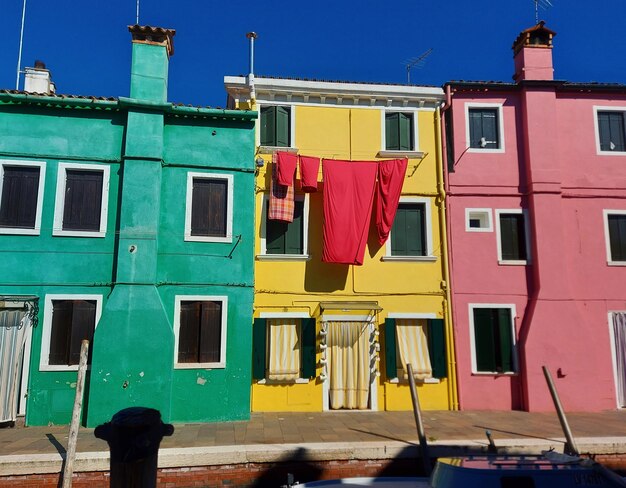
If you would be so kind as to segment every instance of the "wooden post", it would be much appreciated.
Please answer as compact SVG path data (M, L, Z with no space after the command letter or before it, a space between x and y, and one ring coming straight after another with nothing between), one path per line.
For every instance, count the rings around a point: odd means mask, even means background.
M550 373L546 366L542 366L543 372L548 385L549 390L563 431L566 438L565 452L568 454L578 456L579 452L575 442L566 417L558 395L557 391Z
M407 371L415 419L420 445L421 454L423 466L426 476L430 476L431 472L431 467L427 441L424 430L419 401L411 364L407 363Z
M77 439L80 423L80 418L82 407L85 378L89 345L89 340L83 340L81 346L76 387L76 392L69 434L68 445L63 473L63 479L62 488L71 488L72 484L73 464L75 456Z

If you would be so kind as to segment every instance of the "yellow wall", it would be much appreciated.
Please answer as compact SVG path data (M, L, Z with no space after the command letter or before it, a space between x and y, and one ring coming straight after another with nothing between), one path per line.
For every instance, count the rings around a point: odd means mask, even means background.
M319 191L309 195L310 212L308 234L310 261L255 261L255 318L264 312L304 312L318 318L317 329L320 334L319 302L329 300L352 300L377 301L382 310L375 319L384 341L383 323L388 313L435 313L438 318L443 318L446 297L442 283L444 279L441 251L439 214L437 194L437 160L435 111L418 112L419 150L425 153L424 159L410 159L402 195L431 198L432 249L437 260L426 262L393 262L381 260L386 250L378 245L374 224L371 229L363 267L322 263L323 184L319 184ZM375 160L381 148L381 109L292 105L295 118L295 132L294 145L300 154L325 158L356 160ZM317 378L306 384L267 385L254 383L252 390L252 411L322 411L322 385L320 381L320 353L318 348ZM394 384L387 382L384 373L378 378L378 410L406 410L411 408L410 392L406 383ZM442 379L440 384L419 384L420 401L423 409L447 409L453 407L448 392L448 379ZM261 253L261 213L264 195L269 191L270 165L266 164L258 170L256 202L256 255ZM384 370L384 348L381 344L380 370ZM271 154L261 154L267 163L271 161ZM448 378L453 373L449 367Z

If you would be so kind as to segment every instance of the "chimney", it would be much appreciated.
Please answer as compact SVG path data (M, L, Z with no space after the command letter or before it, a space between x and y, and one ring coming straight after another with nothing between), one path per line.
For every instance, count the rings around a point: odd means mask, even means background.
M50 71L46 67L44 62L36 59L34 68L26 67L25 72L24 91L31 93L46 94L54 94L56 90L54 82L52 83Z
M176 30L145 26L133 25L128 27L132 35L132 41L133 45L132 54L131 81L130 97L164 104L167 100L168 71L169 57L174 54L173 39Z
M513 44L515 72L513 79L517 82L525 80L554 80L554 74L552 56L552 40L556 33L544 26L545 22L541 20L537 25L522 32L517 38Z

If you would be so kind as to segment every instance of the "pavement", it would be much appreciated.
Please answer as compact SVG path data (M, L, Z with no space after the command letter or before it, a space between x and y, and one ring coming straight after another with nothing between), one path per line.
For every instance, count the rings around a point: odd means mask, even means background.
M159 467L167 468L285 461L306 454L308 460L385 459L417 456L419 443L413 412L382 412L340 411L335 412L275 413L252 413L249 421L191 424L174 424L174 434L163 439L159 453ZM484 431L488 430L500 452L533 454L551 448L563 453L565 441L556 413L534 413L514 411L424 411L423 416L424 428L432 456L487 452L488 442ZM19 425L13 428L0 428L0 476L37 473L55 473L61 470L67 446L69 426L24 427ZM567 413L567 419L580 452L592 454L626 454L626 409L596 413ZM105 441L95 438L92 429L80 428L74 471L106 471L109 467L109 448Z

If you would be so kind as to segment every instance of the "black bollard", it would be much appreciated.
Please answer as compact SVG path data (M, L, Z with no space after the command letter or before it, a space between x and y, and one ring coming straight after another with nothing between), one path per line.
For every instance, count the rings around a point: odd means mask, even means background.
M161 420L161 416L159 410L143 407L130 407L117 412L110 421L97 427L94 432L96 437L107 441L110 449L110 488L156 488L158 454L159 446L163 437L172 435L174 428L171 424L164 424Z

